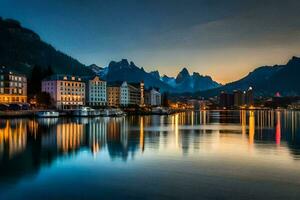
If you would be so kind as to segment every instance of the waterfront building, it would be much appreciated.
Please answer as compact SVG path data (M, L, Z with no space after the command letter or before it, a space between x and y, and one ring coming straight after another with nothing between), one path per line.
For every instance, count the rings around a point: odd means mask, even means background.
M144 105L144 84L143 82L139 83L128 83L125 81L124 81L121 86L120 89L120 105L123 106L137 105L141 106Z
M200 108L200 100L196 99L188 99L187 102L187 104L195 110L199 110Z
M188 101L187 99L187 104L189 108L193 108L195 110L204 110L209 108L214 104L210 101L212 100L196 99L189 99Z
M200 107L200 109L203 110L210 108L211 105L212 107L212 103L208 100L201 100L199 101Z
M145 95L145 103L146 105L155 106L160 106L161 104L161 94L158 89L152 88L148 90L146 90L144 91Z
M222 91L219 97L219 105L224 108L231 108L234 104L234 95L229 93L225 93L227 92Z
M243 91L235 90L234 89L233 94L222 91L219 96L219 105L224 108L230 108L235 107L237 108L241 106L253 106L254 104L254 93L252 87L248 87L250 88L246 91L241 92Z
M288 106L289 109L293 109L300 110L300 100L299 100L295 102L294 102L289 105Z
M108 106L117 107L120 105L120 88L122 84L122 82L116 82L112 83L108 83L107 88L107 102Z
M253 106L254 102L254 94L253 89L254 88L250 87L249 88L246 92L246 104L249 106Z
M279 98L277 95L264 101L264 106L267 107L272 108L276 108L280 107L284 108L286 107L294 109L299 109L300 107L300 97L298 96L287 96L283 97L279 96Z
M92 106L103 106L107 105L107 94L106 90L107 88L106 81L102 80L99 76L95 76L93 77L85 77L83 78L85 82L86 102L87 105Z
M245 95L242 91L238 90L234 90L233 92L234 98L234 106L237 107L243 106L245 103Z
M9 70L5 67L3 65L0 70L0 103L10 104L11 103L26 103L27 101L27 80L26 76Z
M67 75L55 75L48 77L42 81L42 92L46 92L49 93L57 109L73 109L85 105L85 84L80 77Z

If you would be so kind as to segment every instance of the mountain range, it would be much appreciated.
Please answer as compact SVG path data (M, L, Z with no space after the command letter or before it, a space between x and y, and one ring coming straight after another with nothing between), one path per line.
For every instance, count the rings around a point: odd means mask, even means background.
M163 91L176 92L193 92L206 90L218 87L221 85L214 81L208 76L203 76L195 72L191 76L187 69L183 68L181 72L175 77L169 77L165 75L161 76L158 71L146 72L143 67L138 67L132 62L128 62L128 59L123 59L119 62L113 61L109 63L108 67L98 67L95 65L90 66L96 74L97 74L103 79L109 82L116 81L127 81L131 82L144 81L146 86L158 87Z
M144 81L146 86L152 86L161 88L162 91L174 91L174 87L178 85L170 84L160 77L156 77L146 71L142 68L137 67L133 62L129 62L125 59L118 62L113 61L109 63L109 66L105 68L101 68L94 64L89 66L84 65L77 60L57 50L49 44L41 40L38 34L33 31L23 27L21 25L18 21L11 19L4 19L0 18L0 65L8 66L13 70L29 75L34 65L46 70L50 65L54 73L61 74L84 75L92 75L97 71L101 77L108 81L129 81L131 82ZM217 85L211 79L203 80L207 78L200 76L183 77L190 80L182 80L178 83L181 92L190 92L208 89L213 85ZM205 82L205 84L198 85L196 84ZM190 81L193 83L187 83Z
M232 92L234 90L245 90L251 87L254 89L256 96L274 96L276 92L283 96L293 96L300 95L300 82L299 78L300 72L300 58L293 56L285 65L263 66L255 69L242 79L232 82L220 87L214 89L203 91L197 92L193 94L186 94L189 95L206 97L210 97L218 95L222 91Z
M158 71L146 72L143 67L139 67L125 59L118 61L111 61L107 67L100 67L94 64L89 66L84 65L77 60L57 50L52 46L41 39L38 34L26 28L22 27L18 21L10 19L2 19L0 16L0 65L8 66L12 70L29 75L33 67L37 66L43 69L51 67L54 73L59 73L85 76L97 74L102 78L109 82L114 81L127 81L131 82L144 81L146 86L150 86L157 87L164 91L197 97L209 97L218 95L222 91L245 90L251 86L255 91L256 96L271 96L278 92L283 96L290 95L300 95L300 86L299 82L300 66L300 58L296 57L292 57L285 65L265 66L257 68L241 79L224 85L215 82L211 77L201 75L196 72L190 73L185 67L180 71L176 77L168 77L166 74L161 76Z

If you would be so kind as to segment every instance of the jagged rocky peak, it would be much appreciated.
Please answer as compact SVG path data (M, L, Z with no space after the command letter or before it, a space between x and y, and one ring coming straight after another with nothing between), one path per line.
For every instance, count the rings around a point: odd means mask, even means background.
M114 68L112 67L116 66L117 62L115 61L111 61L108 66L110 68Z
M185 66L181 71L180 73L182 74L189 75L189 72L187 68Z
M118 69L124 69L135 68L137 67L134 62L130 61L132 62L130 62L129 63L127 59L122 59L122 60L118 62L114 61L112 61L110 62L108 68L109 66L109 69L117 70Z
M122 60L118 62L114 61L112 61L110 62L108 68L109 66L109 69L115 70L123 68L127 68L129 65L128 60L126 59L122 59Z
M159 70L154 70L156 71L151 71L150 73L154 78L159 79L160 79L160 75L158 71Z
M129 63L127 59L123 59L120 61L120 65L123 67L128 67L129 65ZM131 63L130 62L130 64L131 64Z
M99 66L95 64L91 64L90 66L89 64L89 67L94 68L102 68L100 67Z
M197 77L204 77L201 75L197 72L193 72L192 76Z
M295 56L294 56L288 61L287 65L299 65L300 63L300 58Z
M294 56L293 56L291 60L300 60L300 57Z
M181 73L180 71L176 78L176 83L179 83L185 80L190 77L189 70L188 72L187 68L184 67L181 71Z
M101 72L102 69L103 71L103 68L98 66L99 65L94 64L90 64L92 65L87 66L91 69L97 74Z
M197 72L193 72L192 77L197 78L201 78L206 79L212 81L213 81L211 77L211 76L206 75L202 75Z
M130 61L130 66L133 67L137 67L133 61Z

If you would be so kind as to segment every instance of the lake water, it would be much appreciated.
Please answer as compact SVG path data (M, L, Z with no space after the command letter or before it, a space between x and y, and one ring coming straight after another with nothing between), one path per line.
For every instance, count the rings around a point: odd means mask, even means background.
M0 119L0 199L182 199L300 199L300 112L284 111L211 111L189 112L165 116L129 116L121 118L92 118L26 119Z

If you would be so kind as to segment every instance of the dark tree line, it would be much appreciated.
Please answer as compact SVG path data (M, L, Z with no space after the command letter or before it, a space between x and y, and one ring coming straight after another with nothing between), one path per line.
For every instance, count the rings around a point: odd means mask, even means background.
M49 76L53 75L54 73L51 66L49 66L45 69L38 65L36 65L32 68L31 75L28 80L28 96L32 96L36 95L41 92L41 84L42 80Z
M53 75L54 73L51 66L49 66L46 68L44 68L38 65L36 65L32 68L30 76L28 78L28 88L27 86L28 95L29 99L36 99L37 106L40 107L47 107L51 106L52 102L51 101L51 97L49 93L43 92L41 90L41 86L42 80L49 76Z

